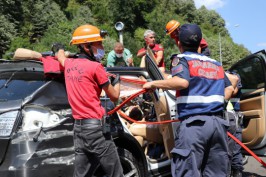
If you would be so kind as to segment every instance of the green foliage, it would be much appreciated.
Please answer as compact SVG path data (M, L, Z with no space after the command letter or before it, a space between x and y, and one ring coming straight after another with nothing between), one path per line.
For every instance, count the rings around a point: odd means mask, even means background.
M29 19L28 23L32 24L32 26L28 29L28 33L30 38L30 42L33 43L37 42L43 35L48 28L48 27L53 26L57 26L57 23L59 23L63 21L66 21L66 17L60 9L60 8L57 4L50 0L34 0L31 4L27 4L27 8L31 9L27 15Z
M25 48L34 50L31 45L29 39L21 37L17 37L12 40L17 42L12 42L9 48L5 53L4 57L2 58L8 59L12 58L13 55L9 55L13 53L14 53L17 48Z
M11 41L12 41L13 36L17 35L16 34L16 32L15 25L8 20L5 16L1 15L0 16L0 22L1 20L0 27L0 57L9 49Z
M44 36L39 42L35 44L35 47L33 47L35 50L40 52L45 51L50 51L51 49L52 44L58 42L66 45L66 50L73 51L73 53L76 49L76 47L68 45L71 39L71 34L73 33L74 25L66 22L62 22L57 26L52 27L54 26L49 27L47 31L44 35Z
M4 1L0 1L0 15L4 15L5 17L17 27L18 27L18 22L23 20L21 15L22 11L21 2L20 0L6 0Z
M113 49L113 44L119 40L119 36L114 27L116 22L121 21L125 24L125 28L123 32L123 44L133 53L135 67L139 65L141 59L136 57L137 51L144 46L143 34L146 29L150 29L156 32L156 38L157 42L163 45L165 50L164 53L166 65L169 69L170 61L170 56L179 52L174 40L165 34L165 26L167 22L173 19L178 20L181 24L188 23L195 23L201 26L203 37L207 40L213 58L220 61L219 33L221 36L221 58L223 65L226 69L236 61L250 53L245 47L234 43L225 26L225 22L218 13L212 10L208 10L203 6L199 9L196 8L193 0L153 0L149 1L143 0L51 0L7 0L5 1L0 1L0 56L8 58L10 53L21 47L31 49L40 52L49 51L53 42L60 42L66 45L66 49L72 52L76 52L76 46L72 46L68 45L74 31L79 26L85 24L91 24L108 31L109 35L103 43L105 47L106 55Z
M112 9L109 9L110 0L78 0L78 2L84 6L86 6L90 8L93 14L93 15L97 21L98 24L108 23L108 24L112 23L112 18L110 18L111 14L110 11L112 11Z

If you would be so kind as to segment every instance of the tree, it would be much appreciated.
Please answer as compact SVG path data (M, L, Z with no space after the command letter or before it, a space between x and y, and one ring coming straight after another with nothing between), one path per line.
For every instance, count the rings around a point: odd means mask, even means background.
M59 23L67 20L65 15L60 9L59 5L54 2L51 0L30 0L26 1L23 1L23 15L25 19L23 27L22 34L23 36L27 36L30 38L30 42L33 43L40 39L48 28L48 26L55 26Z
M1 20L0 27L0 58L4 54L7 49L9 49L11 41L13 36L15 36L16 32L15 26L13 22L12 24L5 16L1 15L0 16L0 22Z
M175 53L180 53L174 41L165 32L165 26L167 22L173 19L178 20L181 24L190 23L195 23L201 26L204 38L208 41L213 58L219 60L220 53L218 35L222 35L222 54L224 66L229 67L230 64L249 53L249 51L242 45L235 44L232 40L225 26L225 21L216 11L206 9L203 5L200 9L196 8L193 0L153 0L149 1L143 0L64 0L26 0L22 1L18 0L8 0L4 1L0 1L0 18L1 22L0 27L0 55L14 51L18 47L25 47L42 52L49 50L53 42L60 42L66 44L68 50L75 51L75 47L67 45L75 28L83 24L91 24L108 31L109 33L108 41L104 42L106 46L106 52L113 46L113 42L118 41L118 34L114 27L116 22L121 21L125 24L124 35L124 45L132 51L134 58L139 48L143 47L143 34L146 29L151 29L157 33L156 41L164 46L165 61L168 69L170 62L169 57ZM140 58L135 58L137 64Z

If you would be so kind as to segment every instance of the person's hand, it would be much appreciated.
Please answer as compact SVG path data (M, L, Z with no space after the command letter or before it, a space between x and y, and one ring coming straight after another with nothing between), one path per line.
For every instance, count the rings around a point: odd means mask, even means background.
M153 82L146 82L143 86L143 88L149 90L153 91L157 88L153 85Z
M118 83L120 83L120 75L118 74L114 75L116 76L112 76L110 77L110 81L112 85L113 86L114 86Z
M133 59L132 58L128 58L127 60L129 64L132 64L133 63Z
M59 43L54 43L52 46L51 50L52 50L54 54L56 53L61 49L63 49L64 51L65 47L63 44Z
M132 55L128 58L127 57L127 61L130 67L131 65L132 67L133 63Z

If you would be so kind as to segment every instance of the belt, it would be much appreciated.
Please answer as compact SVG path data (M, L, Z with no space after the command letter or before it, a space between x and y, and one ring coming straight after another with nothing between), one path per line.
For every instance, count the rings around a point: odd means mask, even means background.
M223 113L224 112L219 112L215 113L208 113L196 114L185 116L180 118L180 120L184 120L190 117L195 116L216 116L222 119L225 119Z
M100 119L92 118L87 118L85 119L75 119L75 124L80 125L88 124L101 125L101 120Z

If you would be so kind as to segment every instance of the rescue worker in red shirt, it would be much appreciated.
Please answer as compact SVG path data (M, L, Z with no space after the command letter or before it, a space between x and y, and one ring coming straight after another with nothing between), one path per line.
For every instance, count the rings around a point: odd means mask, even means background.
M175 40L177 46L178 46L179 36L178 38L180 24L179 22L175 20L172 20L167 23L166 28L165 30L167 35L170 35L171 38ZM208 56L212 55L210 54L210 50L209 50L207 41L203 38L202 39L200 42L199 48L198 49L198 53L201 53L207 56Z
M155 61L160 70L164 72L165 71L164 54L164 49L162 45L160 44L156 44L155 36L156 36L155 32L151 30L146 30L144 33L145 47L140 49L137 54L137 57L142 57L140 67L145 67L145 59L147 48L148 46L153 51L155 59Z
M194 24L185 24L180 27L178 46L181 53L173 58L171 71L172 78L164 80L159 80L145 83L143 86L144 89L154 89L158 88L163 89L176 90L176 102L178 117L180 121L179 128L176 129L175 138L175 146L171 152L173 157L171 163L172 177L214 177L226 177L229 157L228 154L227 133L227 129L229 125L228 121L224 119L223 115L224 105L224 99L228 99L233 92L233 88L222 67L221 63L204 55L196 53L202 38L201 28ZM227 97L225 93L228 93Z
M75 162L74 177L90 177L99 163L108 177L123 177L123 171L115 145L112 139L105 139L101 123L106 110L101 106L100 95L103 89L109 98L114 102L118 100L120 92L119 76L117 76L111 84L104 68L100 62L104 55L104 49L102 42L105 33L92 25L87 24L79 27L73 32L71 43L73 45L77 45L80 51L76 58L66 58L64 54L64 47L60 44L54 45L55 51L58 51L58 59L64 69L65 80L68 98L72 110L72 114L75 120L74 129Z

